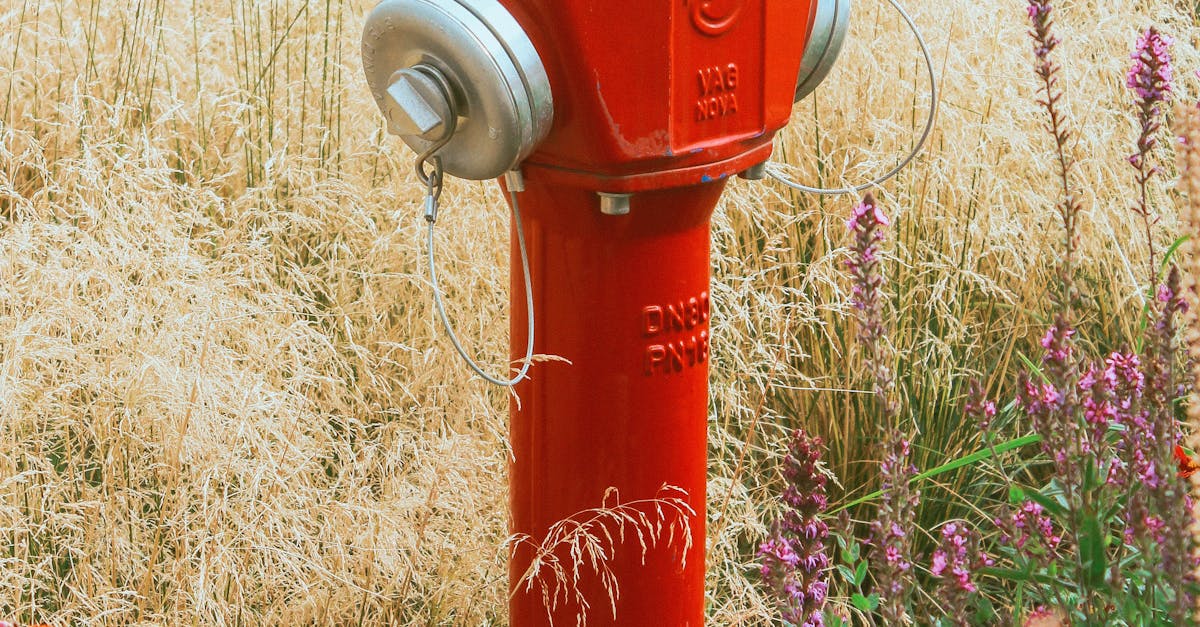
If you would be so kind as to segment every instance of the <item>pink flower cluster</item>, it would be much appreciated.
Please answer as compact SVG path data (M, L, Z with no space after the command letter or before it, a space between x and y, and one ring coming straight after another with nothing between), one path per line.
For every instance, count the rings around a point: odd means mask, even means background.
M868 194L861 203L853 208L851 216L847 220L846 225L848 230L853 231L865 230L874 226L890 226L890 219L876 204L872 196Z
M873 196L867 193L861 203L855 206L847 223L847 228L854 236L853 254L846 264L854 280L852 289L854 306L866 315L860 337L869 350L882 331L878 326L881 315L880 290L883 280L880 271L880 245L885 237L883 228L890 224L889 219L876 202Z
M1063 541L1061 531L1056 530L1053 520L1045 511L1042 505L1033 501L1025 501L1019 509L1006 520L997 520L996 524L1002 531L1001 542L1012 546L1019 550L1026 551L1028 555L1045 559L1053 556Z
M979 550L980 540L978 533L959 522L949 522L942 527L940 545L931 556L930 573L939 580L936 595L949 623L958 626L966 627L972 624L971 599L978 589L973 577L973 572L980 567L991 566L995 563Z
M1131 434L1130 425L1139 422L1144 426L1146 419L1135 411L1135 404L1141 396L1145 382L1138 356L1131 353L1113 352L1105 361L1102 369L1097 365L1091 365L1078 383L1083 398L1084 417L1091 429L1083 448L1083 453L1092 454L1102 462L1109 462L1110 468L1108 479L1110 483L1123 483L1124 479L1117 471L1125 463L1120 459L1114 458L1109 460L1111 453L1105 445L1105 439L1111 425L1122 425L1126 427L1125 434Z
M978 425L980 430L986 433L991 426L993 420L997 414L997 408L996 403L988 398L986 389L981 381L977 378L972 378L969 382L967 399L964 406L964 413L970 422Z
M917 473L911 462L911 443L893 430L887 437L885 445L889 447L881 466L881 487L884 497L881 501L877 519L871 523L872 535L871 543L876 551L881 551L885 562L876 569L876 580L885 603L885 611L889 611L893 620L902 615L902 609L911 590L913 579L911 556L911 542L905 526L912 524L921 494L909 485L909 480Z
M898 524L894 522L888 527L884 542L886 547L884 555L886 562L902 571L907 571L911 566L900 549L898 541L902 540L907 535L904 529Z
M1168 100L1173 90L1173 74L1170 47L1174 41L1170 36L1158 32L1154 27L1150 27L1139 37L1134 51L1130 56L1134 62L1126 75L1126 86L1134 92L1139 103L1159 104Z
M1072 483L1077 478L1078 470L1070 461L1083 453L1086 437L1074 417L1079 401L1076 384L1080 378L1073 348L1074 330L1061 315L1042 338L1041 343L1045 350L1041 379L1022 372L1020 376L1018 402L1030 417L1035 431L1043 436L1042 445L1043 451L1054 460L1056 476Z
M970 552L971 538L966 528L956 523L947 523L942 530L942 542L940 547L935 550L931 558L930 573L936 577L950 579L959 590L966 592L974 592L978 589L972 579L972 568Z
M1055 361L1064 362L1070 359L1072 355L1072 349L1070 342L1077 332L1073 329L1065 326L1057 325L1047 330L1040 342L1046 352L1042 361Z

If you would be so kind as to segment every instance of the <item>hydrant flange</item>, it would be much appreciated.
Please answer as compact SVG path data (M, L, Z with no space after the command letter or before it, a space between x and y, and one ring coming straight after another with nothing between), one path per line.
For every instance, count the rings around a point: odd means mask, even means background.
M811 34L802 57L800 72L795 94L795 102L798 102L813 92L823 81L834 65L839 55L848 30L851 10L851 0L818 0Z
M389 121L389 132L397 135L417 153L423 153L439 141L424 130L442 126L434 121L416 124L409 108L416 106L418 114L429 114L441 108L413 100L410 85L396 83L415 67L439 74L450 88L450 113L458 118L453 137L438 152L446 173L463 179L482 180L494 178L517 166L549 132L553 118L553 101L547 75L536 49L514 18L497 0L384 0L369 14L363 36L363 60L367 81L378 106ZM389 90L411 99L400 103Z

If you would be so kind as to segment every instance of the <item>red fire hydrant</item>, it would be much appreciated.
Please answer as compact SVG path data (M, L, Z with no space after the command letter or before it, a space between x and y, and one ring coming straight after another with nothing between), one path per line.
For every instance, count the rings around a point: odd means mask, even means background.
M520 537L510 563L512 625L571 625L588 604L588 624L667 627L703 625L710 292L710 216L730 175L761 177L776 132L787 123L795 100L815 87L836 57L849 8L846 0L384 0L367 20L363 66L392 131L450 174L479 179L519 170L504 181L520 191L521 227L531 276L533 311L527 311L523 258L513 246L511 356L519 361L526 353L528 315L538 322L533 352L563 358L538 364L516 387L511 409L510 530ZM594 510L624 505L690 534L643 547L645 536ZM559 546L543 546L548 530L561 521L559 528L591 534L604 550L602 568L593 568L594 555L571 555L570 546L589 541L566 534ZM568 591L528 578L535 559L552 581L555 568L566 569ZM655 498L678 497L690 508L656 512Z

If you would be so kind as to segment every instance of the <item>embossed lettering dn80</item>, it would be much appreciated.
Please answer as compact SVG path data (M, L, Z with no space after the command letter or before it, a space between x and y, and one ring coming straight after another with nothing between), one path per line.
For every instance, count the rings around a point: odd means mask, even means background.
M644 335L655 340L646 346L643 361L643 369L646 376L679 372L707 361L710 348L708 325L710 313L710 300L708 292L703 292L699 295L661 305L650 305L643 308L641 324Z

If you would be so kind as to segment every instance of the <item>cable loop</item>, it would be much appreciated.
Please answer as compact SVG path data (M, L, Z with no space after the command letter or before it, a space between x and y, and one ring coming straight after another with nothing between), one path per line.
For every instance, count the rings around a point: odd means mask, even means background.
M509 193L521 260L526 299L527 339L526 353L519 371L512 379L503 379L487 374L466 351L454 330L445 308L444 299L439 283L435 260L435 243L434 232L441 191L442 175L440 158L434 157L434 172L425 179L427 193L425 201L428 226L427 257L435 306L443 326L455 349L471 370L488 382L501 387L512 387L526 378L533 360L535 329L535 319L530 266L517 195L511 188Z
M440 288L435 260L436 252L434 235L444 183L444 170L442 157L435 154L449 143L457 130L458 114L452 114L445 120L442 135L417 157L415 165L416 175L426 189L424 217L428 225L427 258L435 306L443 326L458 354L474 372L488 382L498 386L510 388L526 378L533 360L535 320L530 266L517 196L515 189L523 189L519 171L510 172L506 177L510 182L509 192L521 259L526 299L527 335L526 354L519 372L509 380L488 375L466 351L454 330L445 308L444 298ZM439 72L428 73L439 86L448 102L452 102L450 86ZM427 162L432 164L432 170L426 171Z
M425 165L428 161L419 161L417 167L417 175L421 182L426 186L428 191L439 193L442 185L444 172L441 156L436 156L428 160L433 162L433 169L429 173L425 172Z
M440 196L440 189L443 181L444 173L442 159L439 155L435 157L435 153L448 144L452 138L453 128L450 132L440 140L431 145L428 149L419 155L416 160L415 167L416 175L422 184L431 189L436 186ZM427 173L425 167L430 160L433 164L433 171Z
M898 12L913 33L923 55L929 78L931 103L924 129L916 145L900 163L884 174L866 183L851 187L830 189L804 185L789 178L778 170L779 163L772 161L767 169L768 175L784 185L800 191L823 195L836 195L856 193L878 186L894 177L915 159L922 150L931 134L935 124L938 108L939 89L934 66L928 47L920 30L905 9L895 0L887 0Z
M432 161L434 167L433 172L425 176L426 193L425 206L425 218L431 225L437 220L441 194L443 190L444 176L441 157L434 157ZM418 174L424 176L423 165L418 165Z

